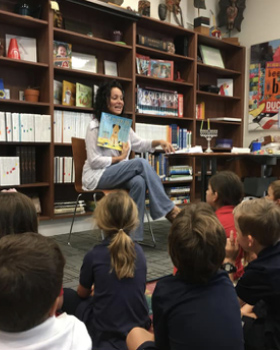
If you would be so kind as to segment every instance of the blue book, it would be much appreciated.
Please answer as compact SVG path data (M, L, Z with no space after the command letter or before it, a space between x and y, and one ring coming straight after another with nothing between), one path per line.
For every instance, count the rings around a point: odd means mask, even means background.
M124 143L128 141L130 129L132 124L132 119L125 118L107 113L103 112L102 111L100 123L99 132L97 143L98 146L117 150L121 151Z

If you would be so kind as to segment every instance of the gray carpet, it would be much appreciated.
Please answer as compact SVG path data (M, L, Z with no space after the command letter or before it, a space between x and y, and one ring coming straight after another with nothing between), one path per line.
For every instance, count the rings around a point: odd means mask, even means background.
M79 273L83 258L86 252L90 250L92 246L100 243L101 239L99 230L89 231L85 232L73 233L71 239L71 246L67 245L68 234L59 235L52 237L57 241L61 248L66 259L66 264L64 274L63 287L76 288L78 284ZM173 266L167 251L167 238L170 227L169 221L165 220L152 222L153 229L157 245L156 248L146 246L142 246L144 252L147 260L147 280L155 279L172 273ZM144 240L148 245L151 241L151 238L147 224L145 224Z

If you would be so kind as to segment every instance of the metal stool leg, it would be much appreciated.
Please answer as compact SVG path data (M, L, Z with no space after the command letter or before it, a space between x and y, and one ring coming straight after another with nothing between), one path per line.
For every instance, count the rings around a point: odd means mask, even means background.
M97 194L98 193L94 193L93 196L94 201L95 205L96 208L97 205L97 196L96 198ZM104 236L103 230L100 230L101 239L104 240L105 237Z
M71 225L70 230L68 237L68 245L71 246L70 240L71 238L72 230L74 222L76 216L76 212L78 203L79 200L82 195L82 193L80 193L77 197L76 203L74 211L74 215L73 216Z
M156 242L152 228L151 222L149 216L148 212L145 206L145 214L147 218L148 221L149 229L152 239L152 244L146 243L142 241L138 242L138 244L145 246L151 247L155 248L156 246Z

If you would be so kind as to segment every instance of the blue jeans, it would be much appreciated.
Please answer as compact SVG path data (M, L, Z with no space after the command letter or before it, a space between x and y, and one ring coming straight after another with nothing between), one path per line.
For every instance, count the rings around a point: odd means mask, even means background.
M141 158L136 158L134 159L114 164L107 168L99 181L97 188L100 189L109 189L120 188L129 190L130 195L137 205L139 214L139 226L135 231L132 237L134 240L139 241L143 240L143 226L146 190L148 189L150 214L153 219L157 219L164 216L172 210L175 204L170 200L165 191L160 179L154 170L146 160Z

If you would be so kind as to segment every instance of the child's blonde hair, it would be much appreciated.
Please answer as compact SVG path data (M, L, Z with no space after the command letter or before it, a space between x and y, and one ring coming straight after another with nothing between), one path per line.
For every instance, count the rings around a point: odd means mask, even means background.
M111 237L111 241L108 247L110 253L112 270L114 270L118 279L135 277L134 276L136 255L134 243L129 235L137 226L139 222L137 206L130 196L124 191L116 191L105 196L100 200L94 212L95 221L99 228L103 230L106 237Z
M233 211L236 224L240 230L243 235L250 235L258 241L262 245L266 247L275 244L279 240L280 236L280 207L276 205L273 201L270 201L265 198L259 198L261 199L256 199L244 201L237 206Z
M272 189L273 193L273 200L275 201L279 199L280 199L280 180L277 180L270 183L269 187Z

